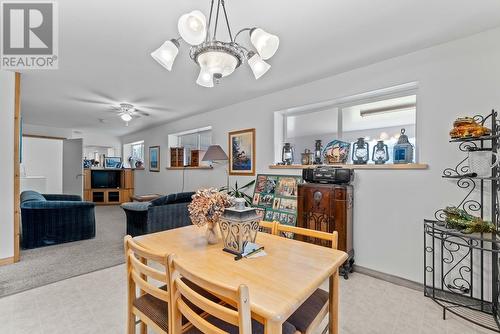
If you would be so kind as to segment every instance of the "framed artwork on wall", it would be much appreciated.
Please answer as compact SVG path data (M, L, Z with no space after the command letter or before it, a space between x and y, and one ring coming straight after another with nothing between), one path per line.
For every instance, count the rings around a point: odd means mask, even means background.
M153 172L159 172L160 170L160 146L152 146L150 147L149 148L149 170Z
M228 138L229 140L229 175L240 175L251 176L255 175L256 148L255 141L255 129L247 129L243 130L229 132Z

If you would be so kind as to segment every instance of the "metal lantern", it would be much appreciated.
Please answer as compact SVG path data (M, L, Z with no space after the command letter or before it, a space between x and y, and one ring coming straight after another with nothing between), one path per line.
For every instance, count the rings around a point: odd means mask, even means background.
M285 143L282 149L282 160L283 164L288 165L289 165L293 164L294 160L294 150L293 146L289 143Z
M352 159L354 164L365 164L368 162L369 158L369 144L361 137L354 143L353 144Z
M301 161L302 165L311 165L313 162L313 154L309 149L305 149L304 153L301 153Z
M389 156L388 147L384 142L383 140L379 140L375 146L373 148L372 156L372 160L377 164L384 164L389 160Z
M257 213L255 208L249 208L245 207L245 200L242 198L235 198L235 207L226 208L222 216L219 221L219 225L224 245L224 250L237 255L243 253L245 245L249 242L255 242L259 226L260 217Z
M314 160L314 164L322 164L322 151L323 149L321 140L316 140L315 143Z
M394 158L394 164L404 164L413 162L413 145L409 142L408 137L405 133L405 129L403 127L401 130L401 134L396 145L395 145L393 150Z

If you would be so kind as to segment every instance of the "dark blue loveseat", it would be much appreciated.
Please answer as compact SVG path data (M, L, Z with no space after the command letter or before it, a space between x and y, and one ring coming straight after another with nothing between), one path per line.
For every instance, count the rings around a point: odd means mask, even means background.
M74 195L55 195L43 194L33 191L24 191L21 195L21 248L28 249L74 241L93 238L95 237L95 203L83 202L80 196Z
M127 220L127 234L133 236L137 236L176 228L191 225L191 221L189 216L188 207L195 192L184 192L163 196L150 202L137 202L125 203L121 205L126 214Z

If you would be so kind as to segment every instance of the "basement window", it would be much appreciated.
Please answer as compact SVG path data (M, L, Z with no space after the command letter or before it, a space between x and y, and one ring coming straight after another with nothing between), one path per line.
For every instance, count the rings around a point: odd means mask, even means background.
M190 165L191 150L199 150L206 151L212 142L212 127L208 126L202 128L194 129L172 134L169 135L168 138L169 147L184 147L184 165Z
M416 147L417 142L416 137L417 83L410 83L329 101L286 109L275 113L275 162L281 162L281 150L284 143L289 142L294 146L295 150L294 164L301 164L301 154L306 148L314 152L315 140L321 140L324 146L336 139L351 143L351 151L348 163L352 163L352 143L362 136L369 143L371 160L372 150L378 140L383 140L388 146L390 160L386 163L392 163L392 148L396 144L403 127L411 143Z

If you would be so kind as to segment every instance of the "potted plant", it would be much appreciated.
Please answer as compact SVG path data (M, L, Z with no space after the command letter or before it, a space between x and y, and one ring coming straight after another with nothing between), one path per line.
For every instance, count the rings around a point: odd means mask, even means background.
M224 191L230 196L236 198L244 198L247 206L251 206L252 204L252 197L245 193L246 190L250 187L255 184L255 180L252 180L252 181L248 183L241 187L238 186L238 181L236 181L234 187L228 186L230 187L227 186L220 188L220 191Z

